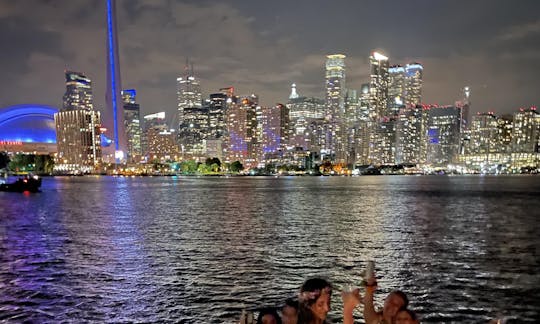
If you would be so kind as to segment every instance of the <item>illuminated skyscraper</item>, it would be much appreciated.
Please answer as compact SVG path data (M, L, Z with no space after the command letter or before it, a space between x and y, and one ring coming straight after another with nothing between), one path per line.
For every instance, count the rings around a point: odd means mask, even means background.
M346 56L342 54L335 54L331 55L327 55L326 65L326 118L330 125L327 136L326 146L322 149L321 153L338 163L346 163L347 159L347 135L345 122L345 109L346 85L345 62L344 60Z
M470 129L470 142L468 146L468 150L470 154L480 154L493 153L498 151L497 139L498 127L497 117L491 112L479 113L477 115L473 116Z
M325 104L324 100L317 98L300 96L296 91L296 87L293 87L289 101L286 106L289 108L289 120L291 130L289 140L290 145L298 147L301 147L306 150L310 148L309 140L310 136L308 133L308 126L313 119L322 119L325 114ZM292 96L293 92L298 97Z
M404 105L412 107L421 104L422 100L423 72L423 66L418 63L410 63L405 66L405 98Z
M254 95L237 98L232 98L227 108L227 123L228 143L227 154L226 158L228 162L240 161L246 169L257 166L256 159L257 133L257 116L256 112L258 104L258 97Z
M370 90L370 116L373 120L377 120L388 115L388 98L389 76L389 62L387 57L375 51L370 57L370 66L371 68L369 92Z
M369 109L370 95L369 84L367 83L361 85L361 88L359 96L359 114L358 119L367 121L369 117Z
M203 107L202 102L202 96L199 82L195 77L193 71L193 65L190 66L187 59L184 71L184 75L177 78L177 119L178 123L177 134L177 141L183 154L186 154L185 158L194 158L202 154L203 148L203 142L208 134L208 123L209 107Z
M540 153L540 148L539 144L540 138L540 114L535 107L531 107L527 109L522 108L514 114L513 123L513 137L512 135L513 143L512 142L513 152L528 153Z
M346 82L345 67L345 62L344 60L346 56L341 54L335 54L333 55L327 55L326 66L326 95L327 115L330 115L334 118L344 115L345 109Z
M497 121L497 144L496 144L499 148L500 152L510 153L511 151L512 138L513 124L513 115L506 114L499 117Z
M353 143L350 149L351 153L351 157L354 161L355 164L362 165L369 164L370 134L373 130L375 123L370 117L370 109L369 111L370 97L369 84L362 84L358 100L358 115L355 123L353 127L349 132L350 141Z
M66 91L63 97L63 111L70 110L94 110L93 105L93 94L92 89L91 80L81 73L77 72L69 71L65 71L66 81Z
M460 129L461 108L454 106L446 106L442 107L434 107L429 109L427 127L427 163L437 166L441 166L445 167L450 163L454 163L459 152L460 142L461 138Z
M151 128L156 127L160 130L167 130L167 124L165 120L165 112L156 113L143 116L142 123L143 121L142 128L142 132L141 145L143 157L144 156L148 157L149 148L148 137L148 133L147 131Z
M396 164L414 164L425 163L425 145L423 145L426 139L425 134L425 125L424 120L426 117L422 106L417 105L413 107L406 107L401 109L396 124Z
M370 164L378 165L395 164L395 143L396 119L393 117L382 117L371 126L369 145L369 160Z
M280 152L285 152L289 139L289 109L284 104L277 104L276 106L270 107L262 107L261 126L262 131L261 142L261 151L262 155L260 161L274 160L273 162L279 162L275 160L280 158Z
M62 110L54 115L55 122L58 152L57 159L57 170L68 172L80 172L84 173L93 171L96 166L101 162L100 130L100 114L93 107L93 100L91 80L81 73L69 71L66 71L66 92L64 95L64 104Z
M128 161L133 162L137 162L140 160L142 153L141 141L142 133L140 118L140 105L136 103L136 89L130 89L121 91L123 101L124 117L124 126L127 134L128 148L127 153Z
M199 81L195 77L193 71L193 66L189 67L189 63L186 59L186 64L184 70L184 75L177 78L177 115L178 129L180 132L182 127L188 127L188 125L184 124L184 116L185 110L193 108L197 109L202 107L202 96Z
M106 144L103 149L104 158L107 162L124 163L127 153L128 147L123 118L124 117L123 105L121 95L121 83L120 66L118 50L118 38L116 20L116 0L107 0L107 60L108 64L107 73L106 107L103 118L104 132L106 139L102 140L102 143L110 143L112 140L112 145Z
M400 109L405 106L406 96L407 95L406 88L406 77L405 68L399 65L394 65L396 66L391 66L388 70L389 79L388 94L388 105L389 113L393 115L397 115Z
M203 147L204 149L203 141L208 138L209 130L209 106L195 108L193 107L183 109L183 122L179 128L178 139L177 139L184 157L199 158L203 153Z
M226 93L214 93L210 94L208 114L208 139L219 139L226 135L226 128L225 117L227 106L227 101L228 97Z
M522 108L514 114L513 122L512 155L512 169L516 172L520 172L524 169L529 169L540 168L540 114L535 106L526 109Z
M396 115L401 107L414 107L417 105L421 104L422 92L422 82L423 68L421 64L417 63L409 63L405 67L398 65L393 66L388 69L389 73L388 103L389 113Z
M360 100L358 96L357 91L352 89L348 89L345 101L345 110L344 123L348 125L352 125L359 119L360 115Z
M175 131L168 128L165 117L166 117L165 112L161 112L143 116L144 121L143 132L143 151L148 161L159 161L163 162L169 160L177 160L179 153L179 149L177 144Z

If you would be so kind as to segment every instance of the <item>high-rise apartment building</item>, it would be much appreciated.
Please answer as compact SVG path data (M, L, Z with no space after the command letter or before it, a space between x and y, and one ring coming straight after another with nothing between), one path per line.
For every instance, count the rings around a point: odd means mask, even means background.
M454 106L444 106L442 107L431 107L428 112L427 131L427 163L436 166L446 167L450 163L454 163L459 152L461 137L460 131L461 117L461 108Z
M360 120L367 121L369 118L369 110L370 96L369 83L365 83L367 84L362 84L361 87L359 97L359 114L358 119Z
M410 63L405 66L405 97L404 103L406 106L413 107L417 105L421 104L422 100L423 72L423 66L419 63Z
M470 128L470 138L468 148L469 154L482 154L498 152L500 148L497 144L498 136L498 118L491 111L486 113L479 113L472 117Z
M522 108L514 114L513 123L512 147L514 152L531 153L540 153L539 145L540 135L540 114L534 106L527 109Z
M92 172L101 162L100 130L101 122L99 112L94 111L91 80L81 73L69 71L66 71L66 92L64 95L64 105L60 112L56 113L54 117L55 121L58 152L57 157L57 169L66 172L81 172L83 173Z
M261 123L262 127L261 150L262 155L260 161L266 161L278 162L278 159L281 158L280 153L284 152L289 141L289 134L290 130L289 121L289 109L284 104L277 104L276 106L270 107L263 107L262 110Z
M209 130L209 109L208 105L203 107L195 108L193 107L184 109L183 114L183 120L182 127L179 128L178 139L178 143L183 153L194 158L197 158L202 156L204 149L203 141L208 138Z
M497 120L497 137L496 135L497 141L496 146L498 147L500 152L511 153L512 138L513 128L513 116L509 114L501 115Z
M91 80L83 74L78 72L69 71L65 71L66 83L66 91L63 97L63 110L94 110L93 103L93 94Z
M397 115L399 109L406 106L411 107L421 104L422 96L422 86L423 66L418 63L411 63L404 66L398 65L394 65L388 69L389 75L388 102L388 107L391 114Z
M326 89L326 101L327 109L326 114L332 116L332 118L338 118L344 115L345 111L346 82L345 67L345 55L339 54L335 54L331 55L327 55L325 79Z
M331 132L331 124L326 120L322 118L313 119L309 122L306 134L308 136L306 140L308 144L308 149L313 152L320 156L321 160L328 158L327 154L326 147L328 147L329 135Z
M396 125L396 152L395 156L396 164L418 164L425 163L425 151L423 143L426 139L425 135L424 120L425 116L423 107L419 105L402 108L401 111L400 109Z
M309 123L315 119L322 119L325 115L326 106L324 100L318 98L301 96L297 91L296 86L293 84L287 105L289 109L290 127L290 136L289 141L290 145L297 147L301 147L305 150L311 149L309 145L309 138L310 136L307 132Z
M228 139L228 144L226 158L228 162L240 161L246 169L257 166L256 158L257 136L257 115L258 97L254 95L249 96L232 98L227 108L227 118L226 116Z
M177 78L177 117L178 129L180 132L182 127L188 127L189 125L184 122L184 110L193 108L196 109L202 107L202 97L200 85L199 81L195 78L193 70L193 66L189 67L188 62L186 63L183 76Z
M368 162L375 165L388 164L393 164L395 157L395 111L391 112L389 108L389 87L390 83L389 66L389 59L384 55L374 51L370 57L369 112L369 122L366 123L366 127L369 127L368 133L369 135L369 143Z
M405 107L406 98L407 94L406 87L406 76L405 67L399 65L396 65L389 67L388 72L389 79L388 92L388 112L392 115L396 116L401 108Z
M150 128L156 128L160 130L168 130L167 124L165 120L166 116L165 112L157 112L159 113L150 114L143 116L142 133L141 144L142 152L143 156L148 157L149 148L148 139L147 133Z
M540 114L535 106L529 108L522 108L514 114L513 125L512 148L512 169L517 172L521 172L524 169L540 168Z
M312 97L298 97L300 98L290 100L287 105L290 111L290 122L291 132L289 141L292 146L296 146L311 150L309 143L309 139L308 128L311 121L323 119L325 107L324 100Z
M345 112L344 121L348 128L353 125L359 120L361 115L360 110L360 99L356 90L352 89L348 89L345 101Z
M371 125L369 155L369 160L370 164L379 165L390 165L395 164L396 124L396 117L383 117Z
M370 75L370 83L369 87L370 95L370 118L377 120L388 115L388 99L389 77L389 61L387 57L375 51L370 57L370 66L371 70Z
M176 135L174 129L166 130L159 130L155 128L149 128L146 133L148 146L148 158L149 162L154 161L164 162L169 161L177 161L180 156L179 148L176 142Z
M176 142L176 135L174 129L169 129L166 120L166 116L165 112L161 112L157 113L151 114L143 116L144 121L143 128L143 151L148 162L155 161L164 162L170 160L177 160L180 156L179 148Z
M207 138L212 139L220 139L226 135L226 126L225 119L227 107L227 101L229 97L226 93L214 93L209 95L208 112L208 134Z
M123 104L124 116L124 126L127 136L127 160L132 163L139 162L142 155L142 131L140 117L140 106L136 101L136 89L128 89L121 92Z
M326 91L326 118L330 125L327 136L326 146L323 150L324 154L337 163L346 163L347 159L347 128L345 124L345 104L346 90L345 55L341 54L334 54L332 55L327 55L325 79Z

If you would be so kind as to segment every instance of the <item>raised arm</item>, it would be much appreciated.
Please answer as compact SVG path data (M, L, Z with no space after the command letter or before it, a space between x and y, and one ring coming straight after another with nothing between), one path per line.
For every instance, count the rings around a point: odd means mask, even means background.
M353 291L346 292L342 292L343 308L343 324L354 324L354 318L353 314L354 310L360 303L361 297L358 289L354 289Z
M379 314L376 312L374 304L374 293L376 289L376 284L372 284L374 285L370 285L366 286L366 293L363 300L364 304L364 316L365 322L366 324L370 324L377 323L379 319Z

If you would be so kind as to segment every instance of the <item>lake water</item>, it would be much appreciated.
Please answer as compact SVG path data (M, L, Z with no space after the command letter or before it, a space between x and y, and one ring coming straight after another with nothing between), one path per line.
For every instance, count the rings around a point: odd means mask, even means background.
M409 295L412 308L421 314L423 323L457 322L484 323L496 317L506 317L509 323L535 323L540 317L540 176L364 176L360 177L145 177L141 178L77 177L44 178L42 192L35 194L0 193L0 321L15 322L128 322L235 323L243 309L281 305L286 298L294 296L305 278L320 276L328 278L337 290L348 284L358 284L367 259L375 259L379 288L377 299L378 304L391 289L402 289ZM340 322L341 303L339 294L335 292L330 318ZM357 322L361 323L361 312L357 312Z

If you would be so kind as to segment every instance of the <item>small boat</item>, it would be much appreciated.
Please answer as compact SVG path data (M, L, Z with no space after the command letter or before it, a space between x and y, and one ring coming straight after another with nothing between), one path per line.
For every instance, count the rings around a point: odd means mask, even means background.
M38 192L41 186L42 179L36 176L32 176L30 177L26 176L23 178L18 178L15 182L11 183L6 183L0 184L0 191L13 192Z

